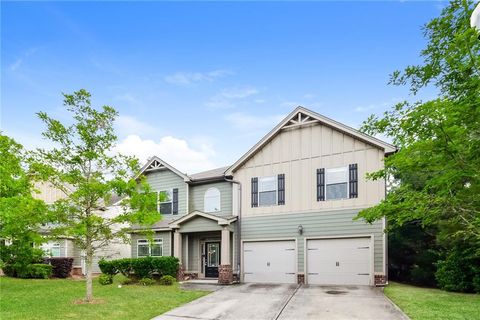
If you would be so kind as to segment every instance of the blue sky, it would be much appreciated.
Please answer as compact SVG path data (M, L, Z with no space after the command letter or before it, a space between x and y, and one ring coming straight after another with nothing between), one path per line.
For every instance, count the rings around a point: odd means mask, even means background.
M39 137L43 127L34 112L42 110L64 121L68 116L62 108L61 92L71 92L84 87L92 93L94 105L112 105L121 112L117 125L120 151L135 154L142 159L155 154L188 173L233 163L298 104L357 128L372 113L381 113L396 102L408 97L408 90L387 85L390 72L419 62L418 54L425 44L420 27L439 13L443 2L431 2L207 2L1 2L1 129L29 148L49 145Z

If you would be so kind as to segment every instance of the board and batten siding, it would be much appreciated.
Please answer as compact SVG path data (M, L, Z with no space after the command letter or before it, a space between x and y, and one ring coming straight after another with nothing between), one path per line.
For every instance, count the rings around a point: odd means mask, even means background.
M164 232L156 232L153 234L153 238L156 239L158 238L163 240L162 241L163 246L162 248L163 256L170 256L172 255L171 250L171 233L170 231L166 231ZM133 258L137 258L137 240L140 239L149 239L146 235L134 233L135 234L131 234L131 257Z
M153 191L158 191L169 190L174 188L178 188L178 215L182 215L187 214L187 185L183 179L175 173L167 169L163 169L154 171L150 172L146 172L146 179L150 186Z
M298 273L304 273L304 239L311 237L332 237L341 236L374 235L374 270L379 273L383 272L383 225L381 221L372 224L368 224L361 220L352 220L360 210L334 210L330 211L289 214L273 215L268 215L253 217L244 217L242 220L242 240L245 241L259 239L291 239L295 238L297 240L298 264ZM303 234L299 236L298 227L301 224L303 228Z
M376 171L383 168L384 151L380 149L325 125L317 124L309 126L283 130L234 172L234 178L242 183L242 216L249 216L272 214L284 214L300 212L316 212L323 210L358 208L373 206L383 199L385 194L385 183L381 180L376 181L366 180L366 173ZM354 163L358 163L358 198L350 199L326 201L317 201L316 190L316 169L321 168L333 168L347 166ZM285 174L285 205L251 208L251 177L275 176L279 174Z
M204 196L206 191L210 188L217 188L220 192L220 200L221 210L216 212L209 212L212 214L219 216L232 216L232 182L214 182L216 183L211 183L199 185L195 185L191 186L189 191L190 195L190 212L198 210L204 212Z

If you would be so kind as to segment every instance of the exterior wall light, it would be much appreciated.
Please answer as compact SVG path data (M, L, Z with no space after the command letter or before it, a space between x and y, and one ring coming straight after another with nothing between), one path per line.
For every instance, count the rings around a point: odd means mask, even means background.
M303 233L303 226L301 225L298 226L298 231L299 235L302 235Z

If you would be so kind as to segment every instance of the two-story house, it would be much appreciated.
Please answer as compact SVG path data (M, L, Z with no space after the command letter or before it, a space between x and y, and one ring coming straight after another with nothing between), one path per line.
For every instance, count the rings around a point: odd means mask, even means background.
M218 278L220 283L231 283L235 277L244 282L287 283L301 283L335 285L374 285L386 282L387 258L387 246L384 220L371 224L354 219L360 210L378 204L385 197L385 181L366 180L366 173L382 169L384 157L396 151L393 146L305 108L298 107L231 166L188 176L155 156L141 169L152 187L160 194L158 208L164 218L153 227L155 234L153 244L134 228L132 235L132 257L174 255L180 259L183 272L191 277Z

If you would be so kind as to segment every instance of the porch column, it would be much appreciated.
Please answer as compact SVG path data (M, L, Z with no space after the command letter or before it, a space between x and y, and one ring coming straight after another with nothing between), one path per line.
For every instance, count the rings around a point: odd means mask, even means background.
M174 248L173 253L174 257L178 258L179 259L179 263L182 264L182 236L178 229L174 231Z
M221 233L221 263L219 267L219 275L218 282L221 284L229 284L233 282L233 272L230 260L230 231L227 226L223 226Z
M175 229L173 237L173 243L174 241L173 250L173 256L179 259L179 269L177 272L177 280L179 281L183 281L184 279L184 270L182 260L182 235L179 231L178 229Z

